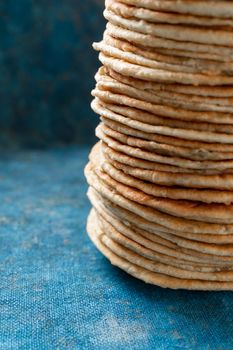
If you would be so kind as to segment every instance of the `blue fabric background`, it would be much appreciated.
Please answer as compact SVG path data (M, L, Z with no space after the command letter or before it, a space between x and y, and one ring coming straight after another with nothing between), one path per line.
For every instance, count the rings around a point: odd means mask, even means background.
M94 141L93 129L97 122L93 112L89 108L91 98L90 92L94 85L94 74L99 66L98 55L91 47L93 40L100 40L105 26L105 22L102 15L104 0L18 0L0 1L0 99L1 103L0 122L0 146L11 146L15 145L36 147L59 143L68 143L75 142L82 143Z
M190 349L229 350L233 348L233 303L232 292L220 293L172 291L144 284L111 265L96 249L90 242L86 234L85 225L87 215L90 207L86 197L86 184L82 170L86 162L89 149L83 147L47 151L8 153L0 157L0 184L1 202L0 225L0 349L41 350L45 349L112 350Z
M233 304L232 293L208 293L165 290L144 284L111 265L93 246L86 234L86 220L90 207L86 197L87 184L82 173L90 148L89 144L94 143L94 127L98 120L89 108L90 91L94 85L93 76L98 66L97 55L91 48L91 41L101 39L104 23L102 15L103 1L87 0L9 0L0 2L0 147L0 255L0 350L110 350L157 350L190 349L233 350ZM46 150L29 150L43 146ZM26 146L28 150L16 150Z

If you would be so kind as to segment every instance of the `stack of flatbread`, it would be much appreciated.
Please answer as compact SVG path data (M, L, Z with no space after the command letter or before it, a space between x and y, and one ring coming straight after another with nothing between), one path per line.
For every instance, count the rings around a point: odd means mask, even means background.
M94 44L102 64L96 76L96 86L93 92L92 108L102 118L96 132L100 141L93 149L85 171L89 186L88 195L93 206L88 222L88 232L95 245L112 263L145 282L164 287L203 290L233 290L233 2L218 0L107 0L104 15L108 21L102 42Z

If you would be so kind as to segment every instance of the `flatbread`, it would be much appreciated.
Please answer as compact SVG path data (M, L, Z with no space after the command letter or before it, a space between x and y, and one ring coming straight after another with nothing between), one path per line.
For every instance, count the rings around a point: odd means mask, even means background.
M145 133L135 129L128 127L123 124L110 120L106 118L100 118L104 121L102 123L106 129L110 130L110 129L119 134L130 139L132 138L140 140L145 143L141 143L142 147L151 150L157 146L162 145L169 147L175 151L173 152L180 152L179 155L183 154L185 158L196 160L223 160L232 159L233 152L229 152L208 150L207 148L202 147L198 148L194 148L186 147L185 142L180 145L172 142L172 139L169 140L158 137L146 137L152 134ZM177 155L179 153L173 153ZM112 109L112 106L109 108Z
M111 104L115 104L128 106L151 114L151 119L153 119L153 115L172 119L176 120L198 122L204 122L218 124L232 124L232 113L223 113L211 111L193 111L174 107L152 102L154 100L150 94L128 87L127 90L128 95L121 93L115 93L110 90L105 90L100 88L102 84L98 83L97 84L96 88L92 91L92 95L105 102ZM151 99L151 101L141 100L142 96Z
M233 98L226 98L222 99L203 97L172 92L167 91L138 89L133 86L118 82L117 80L113 79L106 75L96 75L97 83L97 87L102 90L106 90L131 97L137 98L137 99L150 102L154 104L158 104L184 109L188 111L219 112L223 113L228 114L233 112L233 108L232 106L233 102ZM220 120L219 132L227 132L227 128L223 125L221 125L222 122ZM207 125L202 126L206 129Z
M118 256L103 244L99 237L103 234L98 228L98 224L97 220L93 214L90 214L88 221L87 230L89 235L93 242L97 247L111 262L113 264L119 267L127 272L133 276L143 280L145 282L161 286L161 287L168 288L178 289L180 288L202 290L233 290L233 282L213 282L198 280L186 280L167 276L162 274L151 272L137 265L135 265L123 258Z
M132 87L132 86L136 88L141 90L164 91L173 92L190 95L209 97L215 97L217 102L219 98L229 98L233 97L233 87L231 86L217 87L219 86L199 86L175 84L164 84L153 82L149 82L125 76L103 66L101 66L96 76L109 76L118 81L119 82L124 83ZM146 48L142 47L142 50L146 51Z
M185 173L180 170L180 172L170 171L166 171L162 170L155 165L153 171L153 165L152 165L146 169L146 164L135 158L130 157L115 151L103 144L103 150L105 155L111 164L116 168L123 171L124 173L148 182L155 184L167 186L178 186L186 188L206 189L210 189L232 191L233 189L233 178L232 174L226 174L206 175L190 173Z
M111 137L105 134L101 128L97 126L96 133L97 137L99 138L111 148L115 150L123 153L132 157L153 162L172 165L180 167L181 173L183 168L192 169L213 169L221 171L222 170L227 170L228 168L232 169L233 165L233 160L215 161L198 161L182 158L165 156L155 152L155 151L152 152L123 144L119 142Z
M94 172L90 163L85 170L85 174L88 182L90 186L91 186L105 198L110 200L117 205L122 207L150 221L164 226L172 230L174 229L178 231L184 232L185 231L193 233L223 234L232 233L233 231L233 224L225 224L209 223L198 221L181 218L170 215L157 210L153 208L147 207L132 201L124 197L114 189L109 186L100 179Z
M186 240L196 242L200 242L220 245L224 245L233 244L233 235L231 234L222 235L216 234L209 234L197 233L183 232L172 230L172 231L164 226L149 221L132 212L117 205L102 196L91 187L88 190L88 196L91 202L94 207L99 209L99 206L103 207L105 212L115 217L122 223L133 230L138 229L136 230L141 230L141 235L150 240L155 241L150 237L157 237L158 235L166 240L166 246L171 247L175 246L173 241L176 237L180 237ZM188 253L188 257L183 257L184 260L193 261L194 257L189 255ZM195 260L196 264L199 261ZM220 262L215 262L216 265Z
M127 174L111 165L106 158L100 156L100 148L94 148L90 155L90 159L95 165L96 169L101 168L111 177L116 180L130 187L133 187L146 193L153 196L178 200L182 200L197 201L207 203L220 203L229 204L233 202L233 191L221 191L205 189L197 189L177 187L162 186L147 182L143 181L132 176Z
M202 0L168 0L121 0L121 2L126 4L149 9L167 12L187 14L199 16L207 16L221 18L228 18L233 19L233 10L232 6L231 1L214 1L216 0L211 1L207 1L203 2Z
M220 54L216 54L203 52L199 52L191 51L183 49L174 49L158 48L157 47L156 52L163 54L169 55L170 54L179 57L185 57L190 59L213 60L219 63L224 63L222 62L228 63L232 63L232 57L230 56L221 56Z
M219 124L199 122L192 122L180 120L172 119L155 115L135 108L122 105L116 105L112 103L106 103L105 101L96 99L93 103L95 106L95 103L100 105L104 108L113 112L121 116L131 119L136 120L140 122L152 125L161 126L166 126L179 129L186 129L196 131L198 130L203 131L226 134L233 134L233 125L225 124Z
M136 168L148 170L157 171L173 174L177 174L180 176L187 174L201 176L200 180L206 181L210 180L212 184L216 183L218 185L222 184L221 179L222 177L230 187L231 176L229 176L233 174L233 169L229 169L222 171L217 170L213 169L209 170L210 169L192 169L180 168L180 167L167 164L164 164L136 158L115 150L112 148L108 147L108 145L102 141L102 149L105 154L106 158L112 161L120 162L122 164L128 165ZM221 177L212 177L212 175L216 175ZM222 189L228 189L226 188L219 188ZM195 176L193 178L195 182ZM210 179L214 179L214 183L212 180ZM191 175L190 179L193 177ZM208 175L209 177L205 177Z
M194 270L206 272L211 272L215 271L228 270L232 270L231 262L222 260L222 257L213 257L213 255L200 253L199 252L181 247L174 243L160 237L161 236L166 235L159 232L151 234L139 229L135 230L135 226L128 225L128 222L122 222L109 210L103 205L104 201L96 199L95 191L91 188L88 191L88 196L96 212L118 231L135 242L151 250L150 259L155 260L155 259L160 260L166 263L170 263L175 266L179 266L181 264L190 270Z
M154 142L150 140L146 140L132 136L126 135L120 132L113 129L106 124L102 123L98 127L98 129L101 129L103 133L112 138L122 143L130 146L139 148L143 150L146 150L160 154L172 157L182 157L187 159L200 161L209 160L217 161L224 160L228 160L233 159L233 153L211 152L200 150L198 153L198 150L193 150L189 148L182 147L170 145Z
M140 32L138 33L153 35L153 36L165 39L175 40L179 42L186 42L202 44L209 45L215 45L220 47L232 47L233 45L232 29L230 30L218 29L212 28L183 25L182 26L173 24L162 23L153 23L143 20L139 20L135 17L127 18L110 10L106 9L104 13L105 18L111 23L135 32Z
M104 14L108 21L102 41L93 45L99 52L99 58L103 65L95 76L97 84L91 95L95 97L91 108L99 115L101 122L96 131L96 135L100 140L90 154L90 160L85 169L85 175L89 185L88 196L93 207L88 220L87 230L96 247L114 264L136 277L150 283L164 287L203 290L233 290L233 36L233 8L229 1L171 0L107 0Z
M134 157L110 147L104 142L102 140L102 148L108 159L114 160L123 164L131 166L136 168L155 171L159 171L172 174L179 174L176 176L180 176L188 174L187 178L193 179L195 181L201 181L200 188L202 188L201 182L204 181L206 185L217 186L216 189L222 189L220 190L230 189L225 186L218 188L218 186L222 186L223 184L222 180L224 180L227 186L231 186L231 179L233 171L231 168L223 170L213 169L194 169L182 168L175 165L165 164L153 161L146 160Z
M141 256L149 259L155 263L160 263L168 265L172 267L178 268L184 272L183 278L185 275L185 271L189 270L189 274L191 270L184 265L181 260L179 267L178 264L175 266L175 259L167 257L166 262L163 255L134 241L133 239L128 237L129 231L123 224L121 228L123 232L117 228L115 228L112 224L108 222L98 213L98 217L100 228L105 232L106 236L115 242L118 243L131 251L136 253ZM233 276L233 270L229 270L229 266L225 271L223 266L221 270L215 271L202 271L201 268L197 271L193 269L192 277L194 277L209 280L219 280L226 281L232 280ZM182 278L182 274L176 277ZM205 264L202 269L205 270ZM175 271L173 270L172 276ZM192 266L195 268L195 264ZM163 270L164 274L166 272ZM169 260L171 260L171 264ZM188 276L185 277L188 278Z
M213 159L217 160L224 159L231 159L231 154L233 151L233 145L228 144L224 144L214 143L213 144L202 142L190 141L179 138L176 138L162 135L158 135L144 132L130 127L122 123L103 117L101 119L105 125L109 126L111 129L119 132L126 135L136 137L145 140L154 142L183 148L192 153L193 157L196 157L196 159ZM101 105L105 106L109 109L117 112L128 107L125 107L106 104L101 101ZM131 111L126 112L130 115L135 112Z
M153 54L148 55L146 50L144 54L141 52L136 52L139 50L132 50L132 45L130 46L131 50L125 50L125 45L119 45L119 40L116 46L116 40L114 40L114 46L113 44L113 40L108 40L109 36L105 34L104 40L98 43L93 44L94 49L103 53L108 56L120 59L140 66L145 67L156 69L165 70L169 72L186 73L191 74L195 74L214 75L212 76L220 75L224 76L225 69L218 70L222 65L213 65L209 64L209 68L207 65L204 67L196 65L194 66L182 64L181 62L167 62L172 60L165 57L158 57L158 55ZM226 69L226 73L232 74L232 69ZM147 57L151 55L153 57Z
M162 52L161 50L147 47L139 45L132 44L124 40L115 38L109 35L105 31L103 42L110 46L120 49L122 51L130 53L137 55L136 59L138 59L138 56L141 57L141 62L144 64L143 58L149 59L148 66L150 66L149 62L152 61L169 64L174 71L180 67L180 71L183 71L207 74L208 76L211 72L215 75L224 73L222 74L232 75L233 62L221 62L211 59L206 59L194 58L186 56L176 56L171 53ZM149 83L142 87L142 89L145 89L147 85L154 85L156 86L160 85L149 81ZM106 69L106 72L111 71L110 69ZM131 78L133 80L137 79ZM230 87L227 88L230 90Z
M233 20L227 18L205 17L183 14L168 12L164 12L148 9L143 8L141 7L129 6L121 2L108 0L105 2L106 8L122 16L127 18L134 17L140 20L143 20L154 23L159 23L182 24L187 24L191 25L208 27L213 26L233 26Z
M127 185L114 179L102 170L94 169L95 173L101 180L105 184L106 184L113 189L119 194L133 202L138 203L144 206L149 208L153 208L162 212L176 217L199 221L214 223L233 224L233 214L232 216L233 208L232 204L227 205L219 203L204 203L196 201L180 200L175 200L163 197L156 197L152 195L148 194L143 191Z
M196 252L203 254L198 256L202 261L203 259L210 260L209 267L218 264L221 260L221 256L232 256L233 248L233 244L221 244L193 241L186 238L177 236L170 232L156 231L152 233L144 230L136 226L136 223L132 224L128 221L123 221L111 212L108 207L104 205L102 200L96 200L97 196L91 191L89 191L88 195L94 208L99 214L102 217L118 231L129 238L155 252L164 254L167 256L171 256L184 261L182 263L189 261L194 261L202 266L206 269L206 265L196 259ZM215 254L215 258L211 256ZM225 268L227 265L224 265L224 270ZM216 257L218 260L216 263Z
M134 31L123 28L118 24L108 23L106 27L107 29L107 33L112 36L121 39L128 41L137 45L142 45L153 48L166 49L173 50L171 49L186 51L209 54L205 56L210 58L215 55L220 56L222 52L222 61L226 61L226 56L228 61L232 61L233 55L233 48L231 47L212 45L202 44L187 42L182 42L170 39L162 38L152 35L148 34L144 34ZM215 83L210 85L216 85Z
M103 117L126 125L137 130L145 132L145 133L162 135L194 141L199 141L209 143L214 143L233 144L233 135L229 134L219 133L206 131L196 130L191 130L187 129L156 125L147 124L136 120L125 117L109 110L101 105L101 101L94 100L91 105L92 109L97 113ZM112 94L104 92L103 94L103 98ZM96 96L100 97L101 93L97 92L93 92ZM120 95L117 96L120 102Z
M212 75L210 76L202 74L196 74L181 72L175 72L159 69L146 67L141 65L135 64L122 60L122 58L116 58L113 56L107 55L100 51L99 59L103 65L116 71L121 74L144 80L160 82L169 83L175 83L199 85L208 85L212 86L219 85L233 85L233 76L224 76ZM97 49L97 46L94 47Z
M132 250L131 244L133 245L135 250L135 244L131 241L123 237L125 236L120 236L119 233L115 233L115 238L117 237L119 241L115 241L114 239L110 238L106 235L102 236L102 241L112 250L117 254L121 256L127 257L131 261L136 263L136 260L131 258L137 254L137 263L141 266L149 270L154 272L163 273L169 276L180 278L184 278L192 280L194 278L198 278L202 280L213 281L232 281L232 272L228 271L210 272L206 273L194 271L190 271L169 265L164 264L157 261L154 261L143 256L136 251ZM130 254L126 256L126 251ZM147 249L143 248L144 252ZM128 248L129 245L131 249ZM124 250L121 249L124 247ZM124 246L127 245L127 247Z

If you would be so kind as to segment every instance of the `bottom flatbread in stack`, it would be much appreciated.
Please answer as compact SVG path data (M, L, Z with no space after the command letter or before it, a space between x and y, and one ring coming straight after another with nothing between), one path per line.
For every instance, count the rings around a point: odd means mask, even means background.
M115 265L146 282L169 288L180 288L202 290L231 290L233 286L233 225L225 218L228 211L230 216L231 205L224 212L224 195L221 202L220 191L215 191L220 203L213 203L214 193L210 190L204 190L203 202L197 201L198 195L198 189L189 189L189 193L186 189L167 186L162 186L143 181L114 167L115 163L111 161L111 157L107 158L105 152L107 148L99 143L93 149L90 155L90 161L85 171L89 186L88 196L93 206L88 222L88 232L92 240L100 251ZM183 194L187 197L185 201L176 199ZM175 202L169 199L169 195L176 198ZM117 160L120 165L121 157ZM217 205L220 209L218 216ZM172 203L176 205L173 210ZM110 147L107 154L111 153ZM188 199L189 194L192 200ZM226 191L225 195L230 194Z

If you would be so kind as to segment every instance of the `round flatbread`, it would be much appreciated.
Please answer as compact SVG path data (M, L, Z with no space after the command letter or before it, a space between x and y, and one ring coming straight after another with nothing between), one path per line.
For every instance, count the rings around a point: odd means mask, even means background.
M172 231L164 226L151 222L130 211L119 206L110 201L103 197L91 187L88 190L88 196L92 204L95 208L99 209L99 206L103 207L105 212L110 212L110 215L112 215L127 226L133 229L141 230L141 235L153 241L155 240L151 238L151 234L154 238L155 237L159 236L166 239L166 245L163 241L163 245L170 247L174 247L174 240L176 240L176 237L180 237L187 241L199 242L208 243L216 245L224 245L233 244L233 235L231 234L222 235L216 234L209 234L197 233L183 232L172 230ZM182 259L190 261L194 261L193 255L188 254L188 257L184 256ZM214 263L219 265L219 261ZM196 264L199 261L195 260ZM157 243L157 237L156 240Z
M190 95L173 92L156 90L152 90L138 89L134 86L130 86L126 84L118 82L117 80L111 78L107 75L100 75L96 75L97 84L97 88L101 90L106 90L111 92L120 94L136 98L140 100L150 102L154 104L159 104L184 109L188 115L189 111L217 112L230 115L229 114L233 112L233 108L232 106L233 102L233 98L216 98L202 97L189 94ZM227 132L227 128L223 125L221 119L219 125L219 132ZM208 125L203 125L204 130L208 129ZM221 118L221 113L218 117ZM209 125L212 127L214 125ZM214 126L217 128L217 125Z
M115 190L119 194L133 202L138 203L146 207L153 208L167 214L177 217L193 220L214 223L233 224L232 214L233 210L233 205L231 204L227 205L218 203L201 203L196 201L180 200L175 200L164 197L156 197L152 195L148 194L143 191L127 185L114 179L106 173L97 168L94 171L98 178L100 178L103 183L108 185L111 188Z
M187 42L183 42L165 38L161 38L154 35L146 34L141 33L123 28L119 24L107 23L107 33L112 36L121 39L128 41L137 45L141 45L153 48L166 49L173 50L171 49L186 51L201 53L208 54L204 56L211 58L213 54L213 60L216 54L219 58L222 52L222 61L232 61L233 55L233 48L231 47L212 45L202 44ZM215 85L214 83L210 85Z
M153 284L164 287L200 290L233 290L233 39L232 35L233 21L233 8L229 1L209 0L205 2L198 0L107 0L104 15L108 21L102 41L93 45L99 53L99 58L103 65L95 76L96 86L92 93L94 97L92 108L100 117L101 122L96 131L96 135L100 140L90 153L90 160L85 169L85 175L89 185L88 196L93 208L88 219L87 229L90 237L99 250L114 264L136 277Z
M222 234L229 234L233 232L233 224L225 224L209 223L187 219L176 217L170 215L149 207L139 204L124 197L113 188L109 186L100 179L94 172L90 164L86 167L85 174L88 182L90 186L91 186L105 198L110 200L117 205L122 207L148 220L158 224L161 224L168 228L172 230L174 229L178 231L184 232L185 231L189 232L194 233Z
M202 2L202 0L143 0L121 0L121 2L130 5L148 9L157 10L163 12L167 12L187 14L199 16L209 16L215 18L215 17L220 18L228 18L233 19L233 10L232 6L231 1L214 1L216 0Z
M206 272L211 272L215 271L228 270L232 269L231 261L224 261L220 255L219 257L189 249L179 246L171 241L160 237L166 234L160 232L156 233L152 233L138 229L135 231L135 226L131 226L128 222L119 220L111 210L111 204L110 206L110 210L107 209L102 198L98 201L98 196L91 187L88 191L88 196L96 212L118 231L135 242L145 247L151 251L150 259L155 260L161 260L166 263L170 263L175 266L179 266L181 264L190 270L194 270Z
M233 191L221 191L206 189L197 189L187 188L166 186L162 186L147 182L141 180L137 178L125 173L119 169L115 168L107 159L106 157L101 157L101 151L99 147L93 149L90 155L90 160L95 166L96 170L99 168L103 169L109 176L118 181L130 187L133 187L146 193L153 196L178 200L182 200L197 201L207 203L220 203L229 204L233 202Z
M146 112L151 114L150 120L153 120L154 115L163 117L174 120L179 120L189 122L191 121L195 123L198 122L203 122L212 123L220 125L219 128L224 127L223 124L232 124L232 113L225 113L210 111L193 111L170 106L165 105L161 104L155 102L153 97L149 94L133 88L127 88L128 97L125 93L113 92L109 89L107 90L103 88L101 90L101 83L97 83L96 88L92 91L92 95L96 97L100 100L109 104L117 104L123 106L127 106L138 110L138 114L140 111ZM144 100L142 100L142 96L146 96Z
M105 143L111 148L132 157L153 162L172 165L179 167L181 173L183 168L191 169L195 170L196 169L200 170L203 169L214 169L218 171L230 169L232 169L233 165L233 160L217 161L198 161L182 158L165 156L155 152L156 151L152 152L141 149L123 144L119 142L115 139L111 137L106 135L101 128L102 127L97 127L96 132L97 137Z
M219 102L218 98L222 99L223 98L227 98L226 102L223 99L223 103L229 104L229 101L232 101L233 93L233 87L229 86L220 87L216 86L215 87L211 86L199 86L175 84L164 84L153 82L149 82L125 76L103 66L98 70L97 77L102 76L107 76L111 77L119 82L124 83L129 86L134 87L140 90L145 90L174 92L183 94L199 96L208 97L214 97L216 99L216 103L220 103ZM146 48L142 48L142 50L146 51ZM230 98L230 100L227 99Z
M214 143L233 144L233 135L229 134L219 133L206 131L185 129L181 128L177 128L169 126L164 126L148 124L137 120L126 117L117 113L113 112L105 107L101 105L101 101L94 100L91 105L92 109L98 114L103 117L118 122L135 129L147 133L151 134L155 134L167 136L189 140L193 141L197 141L209 143ZM112 94L104 92L103 94L103 98ZM96 96L100 97L101 93L97 92L97 93L93 92ZM117 96L120 102L120 95Z
M140 7L130 6L117 1L107 0L105 3L107 9L117 14L126 18L134 17L140 20L143 20L154 23L186 24L206 27L217 26L233 26L233 19L213 17L199 16L184 14L158 11Z
M95 50L100 51L107 56L116 58L144 67L163 70L180 73L194 74L194 80L195 78L195 74L201 74L209 76L215 76L219 75L223 76L232 75L232 67L228 66L226 67L219 64L214 64L211 62L205 65L203 64L198 65L197 63L192 65L184 64L177 59L172 59L168 57L163 57L155 52L151 52L135 49L132 44L126 44L122 41L111 38L105 33L104 40L98 43L94 43L93 46Z
M199 151L190 149L190 148L181 147L159 143L148 140L146 140L132 136L126 135L120 132L113 129L106 124L102 122L98 127L104 134L126 145L157 153L163 155L173 157L182 157L187 159L201 161L208 160L212 160L216 161L233 159L233 154L229 152L225 153L210 152L202 150Z
M100 227L106 235L109 238L143 257L147 258L154 262L159 262L171 266L182 269L180 270L190 271L190 268L186 268L182 261L180 261L180 265L175 265L176 261L168 256L165 262L164 255L158 252L139 243L134 241L134 239L128 237L128 235L131 236L130 230L127 229L124 225L120 225L120 229L116 228L113 224L107 221L96 211L98 218ZM194 274L199 273L204 274L199 276L199 278L210 280L217 280L217 278L212 275L213 271L208 271L208 266L206 269L203 263L203 271L200 266L199 271L194 270L196 269L194 268L199 266L194 263L193 265L194 269L193 270ZM229 269L229 265L225 270L223 266L221 268L219 267L218 271L214 271L218 276L220 280L231 280L233 277L233 273L232 269L233 268ZM151 247L154 246L153 243L150 243ZM187 267L192 266L192 262ZM210 261L210 270L212 266Z
M161 253L167 256L171 256L177 259L183 259L183 263L189 261L196 261L196 264L203 266L206 270L207 266L203 262L199 262L196 258L197 257L196 252L200 252L199 257L201 260L205 259L211 261L206 264L216 265L214 268L221 262L221 256L232 256L233 248L233 244L221 244L193 241L170 232L165 232L157 230L152 233L140 228L136 226L136 223L131 223L125 220L123 221L111 212L110 208L107 207L102 199L98 200L98 196L90 190L88 195L94 208L99 214L102 217L118 231L134 241L160 254ZM223 264L225 269L228 265Z
M135 265L123 258L118 256L103 244L99 237L103 234L98 228L98 222L94 214L90 214L88 221L87 230L89 235L93 242L97 247L111 262L113 264L121 268L132 275L143 280L148 283L154 284L166 288L171 288L176 289L180 288L202 290L233 290L233 282L213 282L198 280L188 280L171 277L167 275L162 274L149 271L137 265Z
M202 74L196 74L181 72L175 72L159 69L146 67L141 65L125 61L122 60L122 55L121 58L116 58L113 56L107 55L100 51L99 59L103 65L116 71L124 75L130 76L135 78L149 81L153 81L167 83L175 83L199 85L208 85L212 86L219 85L233 85L233 77L229 76L224 76L212 75L210 76ZM98 49L97 45L93 46Z
M140 179L155 184L167 186L178 186L186 188L206 189L206 188L210 189L232 191L233 189L233 178L232 174L226 174L206 175L190 173L178 172L174 168L172 173L170 169L166 169L160 168L156 165L151 162L151 166L147 163L125 155L115 151L103 144L103 151L105 155L111 164L116 168L123 171L124 173Z
M209 159L217 160L224 159L231 159L231 155L233 151L233 145L225 144L213 143L213 144L202 142L190 141L179 138L176 138L162 135L158 135L144 132L130 127L122 123L103 117L101 119L105 125L116 131L126 135L136 137L141 139L158 143L163 144L180 147L185 149L189 152L192 152L193 157L200 160ZM115 112L119 112L128 107L119 106L106 104L101 101L101 105ZM134 116L134 112L132 110L125 112L130 115Z
M102 123L102 127L105 128L106 133L115 138L124 143L123 140L126 139L126 143L128 144L139 146L148 150L158 149L161 147L166 149L169 148L174 156L182 156L185 158L196 160L225 160L233 158L233 152L221 152L209 150L205 148L192 148L181 145L173 144L172 140L168 140L154 137L155 138L147 138L148 134L143 132L138 131L132 128L126 127L123 124L112 121L105 118L101 118L103 122Z
M106 9L104 13L105 18L111 23L118 26L125 28L134 32L138 32L144 34L148 34L156 37L168 39L173 40L180 42L186 42L202 44L209 45L215 45L221 47L232 47L233 45L232 30L227 30L216 28L199 27L195 26L169 24L153 23L143 20L139 20L133 16L129 19L122 16L110 10Z

